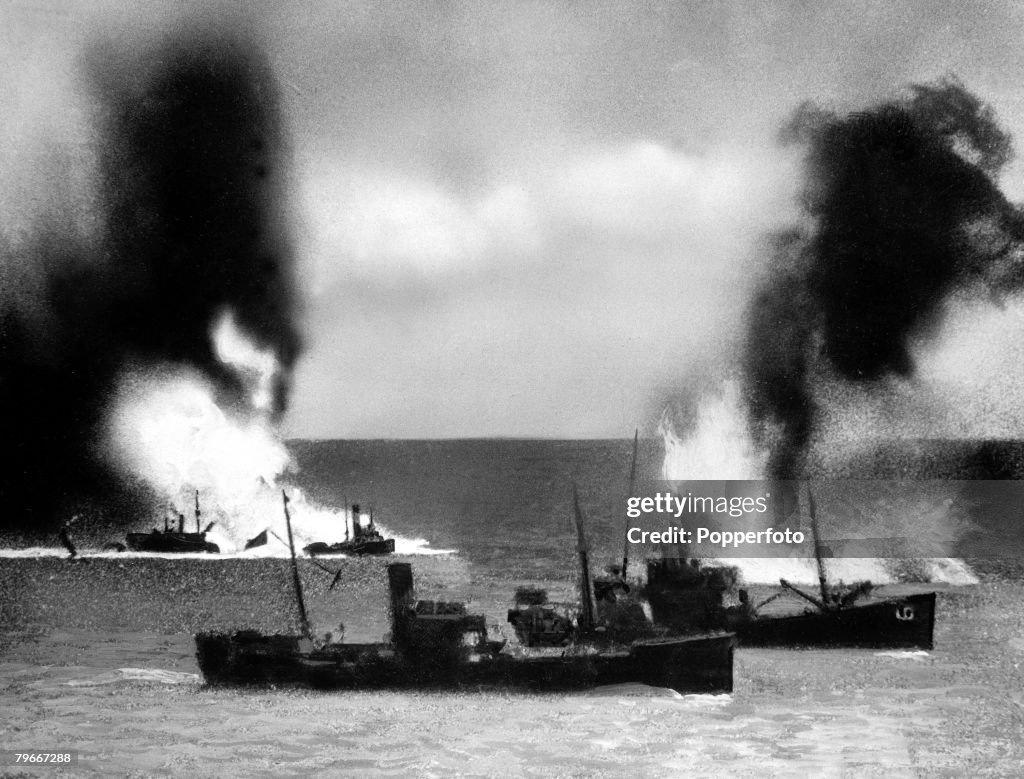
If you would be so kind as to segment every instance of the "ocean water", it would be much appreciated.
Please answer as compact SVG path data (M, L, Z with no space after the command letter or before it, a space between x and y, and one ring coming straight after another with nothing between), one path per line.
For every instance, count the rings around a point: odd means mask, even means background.
M1024 765L1024 583L1014 559L968 559L977 583L887 584L879 594L935 589L939 594L935 649L928 652L737 650L733 694L686 696L631 684L578 694L460 693L337 693L213 690L201 686L191 634L203 628L293 629L296 620L285 559L228 555L186 558L109 554L68 561L55 550L25 550L0 557L0 749L76 750L80 763L69 768L0 766L2 775L189 776L906 776L1021 775ZM631 442L384 441L293 443L300 470L296 480L312 499L337 506L345 500L373 506L379 523L406 539L423 539L422 549L454 549L453 554L400 556L412 562L421 596L465 600L499 632L511 592L518 583L542 584L558 599L573 598L574 533L570 520L573 480L585 505L596 567L621 556L621 519L615 507L625 491ZM340 587L329 591L330 575L304 563L302 575L315 627L326 631L342 623L350 641L381 639L386 631L385 559L324 561L342 572ZM654 442L644 447L640 470L656 475L661 453Z
M558 577L574 570L576 545L572 503L573 483L577 486L597 560L622 558L622 508L632 456L632 441L459 440L455 441L426 441L300 442L292 445L299 468L296 481L315 502L342 506L346 498L375 508L375 517L382 525L403 537L426 539L432 548L454 548L481 574L507 577ZM660 473L663 446L657 441L647 440L638 455L638 470L653 477Z

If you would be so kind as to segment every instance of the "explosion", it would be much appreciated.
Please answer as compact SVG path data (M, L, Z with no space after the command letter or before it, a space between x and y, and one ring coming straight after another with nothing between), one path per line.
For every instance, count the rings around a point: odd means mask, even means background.
M683 437L677 433L668 409L663 413L657 430L664 443L665 453L662 469L662 478L669 480L753 480L763 478L769 453L757 445L750 436L747 426L738 381L727 378L718 390L707 393L697 400L696 418L689 433Z
M258 526L270 524L270 517L280 517L280 501L261 500L290 464L290 456L264 418L227 413L216 404L214 386L199 373L164 369L126 375L118 392L110 430L111 448L120 467L142 478L176 512L187 513L197 490L206 516L217 522L218 531L236 541L259 532Z
M811 475L807 460L816 437L837 424L849 435L849 417L925 394L913 390L921 348L937 338L954 301L999 303L1019 290L1024 279L1024 211L1009 202L997 186L998 174L1012 156L1011 139L998 125L991 109L951 77L932 85L912 85L906 96L843 117L806 103L797 110L781 135L784 143L804 149L804 180L800 198L803 220L770 236L766 242L766 263L748 307L737 375L688 405L695 420L686 439L675 438L671 427L664 433L670 454L665 466L674 473L795 479Z
M96 44L85 59L92 124L88 158L74 173L89 180L79 204L40 217L37 225L4 225L6 235L19 235L2 248L4 288L0 308L0 401L6 410L0 429L19 466L0 472L0 492L7 528L45 537L74 516L101 519L106 530L159 526L163 516L191 515L195 500L223 550L237 549L266 528L284 536L281 490L286 488L299 542L343 540L349 512L313 506L287 479L295 466L275 427L286 408L292 371L300 351L290 223L287 156L276 83L258 38L233 19L217 24L208 18L143 49ZM423 552L425 541L396 539L401 552ZM272 531L268 548L284 552Z
M222 419L241 418L244 434L258 442L249 454L261 462L255 473L270 476L281 459L270 437L259 429L284 411L291 370L299 353L281 130L274 81L257 40L236 26L179 31L153 47L133 52L121 46L94 46L81 70L89 82L91 125L87 157L74 172L88 178L88 233L79 229L80 207L60 209L26 225L4 225L7 234L19 236L1 248L5 286L0 304L0 403L5 409L0 430L19 466L0 472L0 492L7 528L44 536L79 512L124 526L149 521L167 499L173 473L205 483L217 478L199 471L182 450L191 443L209 449L212 456L230 461L226 449L239 450L223 430ZM135 462L142 440L111 452L109 430L123 430L128 423L153 446L167 447L167 461L159 467L147 462L140 472L160 494L139 486ZM251 348L241 348L230 332L245 332ZM181 418L186 428L173 434L173 418ZM261 424L248 421L254 410L265 416ZM143 423L142 410L154 411L155 419ZM211 339L211 329L228 334Z
M901 558L838 557L825 561L829 576L838 581L870 580L877 584L914 580L967 584L977 583L977 578L962 561L948 556L972 521L963 511L960 481L910 482L891 481L825 482L814 485L818 505L840 512L842 517L830 516L827 525L833 533L860 538L902 537L914 546ZM694 424L688 435L677 434L667 409L658 428L664 444L662 479L677 482L701 482L702 495L718 489L734 492L744 489L751 494L771 493L789 509L796 508L797 515L786 519L807 528L805 500L797 483L766 479L769 454L752 440L746 424L747 416L736 381L726 380L718 393L701 396ZM812 545L791 548L789 557L755 558L716 558L710 563L737 567L747 583L776 584L780 578L807 585L817 584L818 571ZM751 513L739 528L729 525L729 529L764 530L771 524L779 526L779 517L774 512L756 527L750 524ZM726 485L727 481L754 482L760 485ZM795 498L795 507L782 498L784 492Z
M738 387L727 380L718 395L705 395L696 405L696 421L689 437L681 438L665 426L665 478L692 478L703 473L720 479L765 477L775 480L804 479L816 471L806 460L826 421L843 419L852 401L884 403L895 383L913 379L916 369L915 350L940 333L947 302L956 295L997 301L1019 290L1024 277L1024 213L1005 198L995 181L1012 154L1009 136L997 125L992 111L954 79L911 87L907 97L842 117L807 104L798 109L783 133L783 141L804 147L803 223L775 233L768 242L768 264L749 306ZM913 495L898 491L878 511L888 517L918 517L908 536L935 538L948 554L964 523L950 512L955 496ZM968 579L969 572L940 557L926 564L926 577ZM881 583L894 575L875 560L876 570L862 570L846 559L829 563Z
M268 391L279 368L272 355L253 344L237 326L230 310L219 317L211 333L215 353L236 376L250 404L226 409L217 401L217 387L197 371L169 368L129 371L123 378L113 405L107 450L112 452L119 468L140 478L164 500L170 515L187 514L195 499L200 501L204 518L217 523L211 534L223 551L241 551L248 540L269 529L268 546L255 554L287 554L281 492L286 491L298 546L315 541L343 541L354 522L366 523L366 516L350 516L349 508L335 509L316 505L288 480L296 466L275 428ZM425 540L396 537L396 549L406 554L443 553L450 550L427 550Z
M769 268L750 307L743 361L744 394L755 439L770 449L769 472L773 478L799 478L804 472L808 447L821 422L823 407L833 415L835 402L843 403L845 383L883 395L888 384L915 376L914 348L937 335L945 312L943 303L956 293L998 300L1019 289L1024 275L1024 214L1004 198L995 181L1011 155L1010 137L997 125L992 111L954 79L931 85L913 85L907 97L842 117L808 104L799 108L783 135L786 142L800 144L806 150L803 204L807 225L776 234L769 251Z

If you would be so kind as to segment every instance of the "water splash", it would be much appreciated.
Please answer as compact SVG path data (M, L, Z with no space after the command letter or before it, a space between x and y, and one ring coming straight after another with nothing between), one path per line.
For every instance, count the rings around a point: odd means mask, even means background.
M327 507L312 502L287 479L297 469L272 420L272 389L282 370L272 352L259 349L238 326L231 310L224 311L211 332L211 346L226 370L232 373L243 390L243 398L227 397L203 374L184 367L135 368L125 372L115 394L108 426L108 448L118 467L145 481L167 504L167 511L175 520L179 512L190 516L198 494L204 521L216 523L208 538L226 551L243 550L246 541L268 529L268 545L250 551L251 555L285 556L282 490L287 492L297 546L319 541L330 543L343 540L352 521L347 510ZM404 554L446 554L452 550L431 550L426 539L398 537L378 525L379 530L396 540L396 552Z
M748 417L738 382L727 378L713 391L700 397L697 402L694 425L689 435L679 435L666 409L658 426L665 450L661 477L672 482L690 481L760 480L766 477L769 453L754 442L747 427ZM894 559L849 557L828 559L828 576L837 581L870 580L876 584L912 581L942 582L959 585L976 584L979 580L963 560L952 557ZM795 583L814 585L818 580L817 563L804 549L802 557L776 558L716 558L708 563L738 567L746 583L777 583L781 577ZM925 536L949 549L955 535L948 501L936 506L932 500L927 510L914 513L915 523L909 522L906 507L896 515L891 512L874 517L877 535L891 536L895 527L903 534L917 538Z
M768 460L768 452L754 444L746 425L739 383L733 379L726 379L716 392L704 395L698 402L695 421L692 432L684 437L677 433L667 411L662 415L658 430L664 442L665 454L662 470L664 480L753 480L763 478Z
M273 488L292 462L289 454L264 416L225 411L216 403L214 387L200 374L182 369L137 370L125 376L116 395L108 434L119 465L148 483L167 503L169 512L189 514L197 491L205 518L216 522L217 534L240 543L281 516L280 500Z

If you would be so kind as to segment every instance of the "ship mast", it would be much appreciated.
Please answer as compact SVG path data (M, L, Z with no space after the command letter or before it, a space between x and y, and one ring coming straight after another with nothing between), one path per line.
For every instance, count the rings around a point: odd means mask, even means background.
M311 632L304 601L302 587L298 569L294 543L291 522L288 507L289 499L282 488L282 494L287 533L294 587L299 614L301 628L303 636L309 638Z
M633 446L632 458L627 495L627 500L632 497L635 487L638 447L638 427L635 431ZM628 534L630 527L630 519L627 513L625 521L623 559L621 573L622 580L626 580L628 565L628 553L629 547Z
M350 541L349 518L349 506L347 498L347 495L343 495L343 520L345 528L345 542Z
M197 528L196 532L200 534L200 519L201 513L199 503L199 492L197 489L195 492L195 516Z
M580 569L581 609L579 620L579 629L585 632L591 630L594 625L594 607L591 594L592 590L590 578L589 561L589 548L585 534L582 511L575 482L573 482L573 492L574 514L578 542L577 549L579 557Z
M814 546L817 565L821 600L823 606L827 609L829 603L827 582L822 555L821 542L816 510L816 506L809 482L807 490L808 494L809 511L811 522L811 527L814 540Z

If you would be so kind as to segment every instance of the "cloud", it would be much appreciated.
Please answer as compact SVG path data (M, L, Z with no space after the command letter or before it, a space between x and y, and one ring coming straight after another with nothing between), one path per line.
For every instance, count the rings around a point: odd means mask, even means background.
M770 146L723 145L699 154L650 141L585 146L543 159L474 193L406 172L350 173L338 162L301 182L309 212L306 286L312 294L309 354L296 382L293 435L612 435L643 419L650 394L702 360L728 350L751 284L761 232L792 207L795 162ZM354 401L326 409L319 399L331 386Z
M520 254L530 252L536 245L537 216L526 192L514 185L499 186L480 197L463 197L440 183L399 173L335 172L314 174L303 183L310 291L316 294L325 291L340 279L368 277L380 281L394 281L409 273L412 277L442 275L469 271L492 257L518 248Z
M566 233L586 229L586 241L623 237L648 242L683 238L682 251L697 238L710 239L739 227L761 228L785 205L778 196L779 180L790 176L784 155L758 153L693 155L653 142L640 142L582 150L516 179L496 182L482 193L462 193L440 181L396 171L346 170L344 163L321 165L301 182L311 290L321 292L340 279L365 276L390 281L405 274L418 277L480 269L496 263L557 261L551 251Z
M755 205L755 214L766 216L763 209L750 201L762 201L771 194L764 185L769 181L775 186L781 169L779 152L760 157L731 150L714 150L704 155L691 154L651 141L640 141L615 147L588 150L550 178L545 187L560 215L592 226L599 231L645 236L692 232L694 227L725 228L717 219L735 223L738 204ZM767 177L766 159L772 161L775 175Z

